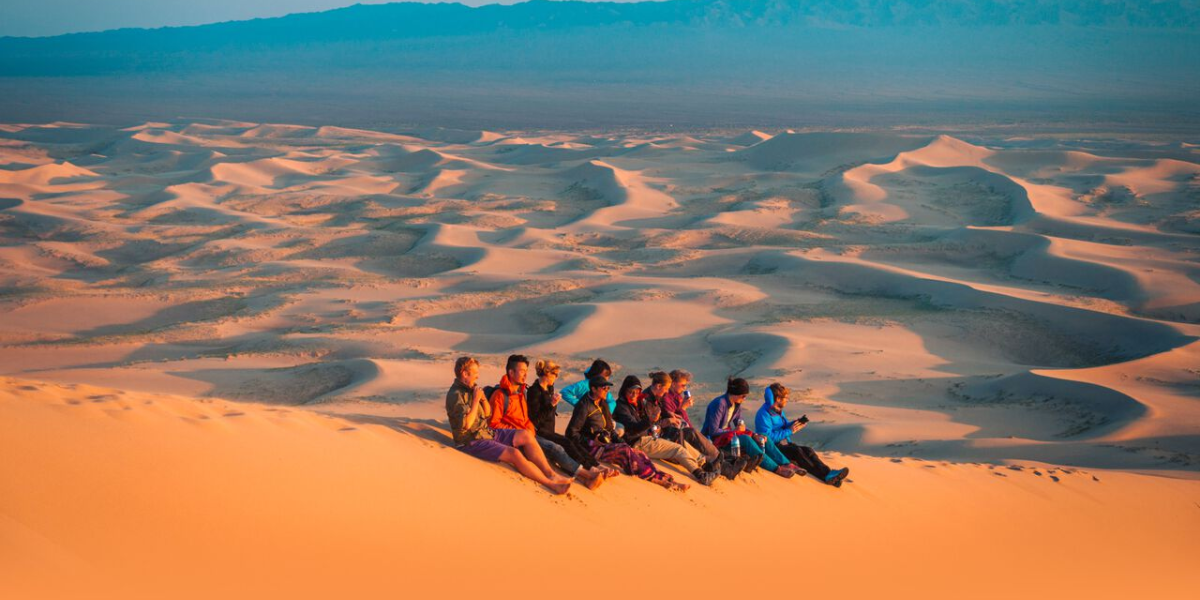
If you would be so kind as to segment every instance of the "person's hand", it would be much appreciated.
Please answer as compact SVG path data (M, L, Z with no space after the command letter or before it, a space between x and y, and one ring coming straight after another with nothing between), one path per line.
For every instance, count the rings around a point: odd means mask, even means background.
M798 421L794 421L791 426L791 432L795 433L804 428L806 424Z
M562 397L560 392L556 392L552 397L552 406L556 406L562 401Z
M681 409L685 410L692 407L694 404L694 399L691 397L687 397L689 398L684 399L680 406L681 406Z
M670 426L675 427L679 427L682 421L679 417L672 415L667 417L667 421Z

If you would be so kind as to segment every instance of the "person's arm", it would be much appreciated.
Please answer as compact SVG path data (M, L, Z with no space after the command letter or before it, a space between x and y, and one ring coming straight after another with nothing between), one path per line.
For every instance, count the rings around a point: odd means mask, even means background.
M758 433L765 436L773 443L778 443L789 439L791 435L791 429L786 424L779 426L768 410L759 410L756 415L755 424L755 428Z
M640 420L636 419L632 411L626 404L622 403L617 407L616 411L613 415L614 420L625 427L625 439L636 439L647 434L653 424L647 420Z
M564 401L574 406L578 404L583 394L584 386L588 385L586 379L585 381L570 385L560 391Z
M583 427L586 421L586 412L587 408L582 404L576 404L566 430L565 435L569 438L579 440L582 438Z
M466 392L452 392L456 396L448 411L452 427L456 419L463 430L473 430L482 412L481 404L484 400L480 400L482 393L476 388Z

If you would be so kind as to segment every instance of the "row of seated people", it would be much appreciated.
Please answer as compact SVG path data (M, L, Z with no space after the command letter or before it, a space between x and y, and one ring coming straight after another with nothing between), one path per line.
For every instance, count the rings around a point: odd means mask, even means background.
M596 360L580 381L558 392L554 388L561 370L554 361L544 360L535 363L536 381L526 386L530 363L524 355L511 355L498 385L479 387L479 361L464 355L454 363L455 379L446 396L446 407L456 446L465 453L487 461L508 463L523 475L542 484L556 494L566 493L575 480L593 490L609 478L621 474L632 475L672 490L685 491L689 487L655 465L654 458L682 466L699 483L710 486L720 477L731 479L761 468L784 477L809 474L830 485L840 487L850 469L830 469L811 448L793 443L791 438L807 424L807 417L791 420L784 415L790 390L775 382L764 391L764 402L756 414L754 433L748 429L740 411L751 390L743 378L728 379L726 393L709 402L703 426L697 431L687 411L694 403L688 390L692 377L686 370L649 373L650 388L644 388L638 376L627 375L614 398L611 366L603 360ZM574 407L564 434L556 431L556 411L563 401Z

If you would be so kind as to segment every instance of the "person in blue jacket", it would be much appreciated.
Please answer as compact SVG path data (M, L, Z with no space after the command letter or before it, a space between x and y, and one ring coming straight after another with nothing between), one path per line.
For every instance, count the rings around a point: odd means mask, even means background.
M701 433L710 439L716 447L728 450L736 438L741 453L750 458L748 470L760 465L767 470L786 478L804 473L789 462L774 444L769 443L765 437L751 433L745 426L745 422L741 417L741 405L749 394L749 385L744 378L730 378L727 382L727 393L712 400L706 410L706 416Z
M770 445L776 447L782 454L809 473L830 485L840 487L849 472L848 467L835 470L829 468L817 455L811 447L796 445L790 438L807 424L807 417L794 420L789 420L784 413L790 390L779 383L773 383L764 391L764 403L756 413L755 426L756 432L768 439Z
M612 368L607 362L601 359L596 359L585 373L583 380L566 387L560 391L563 400L572 406L576 405L580 399L587 397L589 393L589 381L594 378L612 379ZM616 408L616 400L611 391L607 393L606 401L610 409L610 413L614 413Z

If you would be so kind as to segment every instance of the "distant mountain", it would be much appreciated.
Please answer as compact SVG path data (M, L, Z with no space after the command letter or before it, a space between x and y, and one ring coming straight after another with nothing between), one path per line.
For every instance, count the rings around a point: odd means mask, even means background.
M472 8L457 4L404 3L354 6L325 12L189 27L120 30L39 38L0 38L0 109L12 115L48 116L80 109L175 114L199 108L206 114L253 115L264 97L294 118L348 112L359 115L366 105L386 119L388 102L428 111L429 98L446 98L433 112L453 121L484 109L536 123L552 114L580 115L598 122L693 122L755 124L770 116L808 114L824 105L899 113L940 103L937 114L955 110L1054 111L1152 109L1168 115L1200 91L1200 0L1127 1L1099 0L675 0L660 2L613 3L535 0L521 4ZM305 100L316 104L294 113Z

